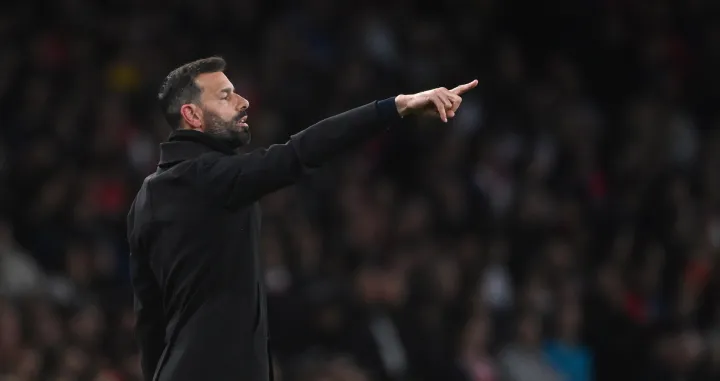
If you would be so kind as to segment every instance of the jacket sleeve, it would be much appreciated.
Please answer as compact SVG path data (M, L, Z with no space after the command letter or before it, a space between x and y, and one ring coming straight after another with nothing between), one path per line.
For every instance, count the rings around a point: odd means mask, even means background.
M165 347L165 324L161 292L148 263L147 258L143 257L136 252L130 254L130 268L131 278L134 294L134 308L136 316L135 332L140 351L142 373L145 380L152 380L157 366Z
M227 207L234 208L253 202L267 194L294 183L303 175L320 166L329 160L385 130L389 123L400 119L393 97L370 103L323 120L292 136L287 143L274 145L266 149L259 149L243 155L218 157L202 169L204 176L208 176L211 188L218 192Z

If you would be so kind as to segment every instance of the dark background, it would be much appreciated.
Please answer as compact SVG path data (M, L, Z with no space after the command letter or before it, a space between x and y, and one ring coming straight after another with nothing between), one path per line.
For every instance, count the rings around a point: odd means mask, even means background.
M720 243L720 113L720 9L718 1L583 0L307 1L140 1L29 0L3 7L0 16L0 374L2 380L139 380L139 366L132 334L133 321L124 228L127 209L143 178L155 169L159 144L170 134L153 101L164 75L184 62L216 54L229 60L228 77L249 101L254 147L285 141L289 135L328 115L381 98L480 79L479 87L466 96L458 117L448 124L411 119L392 127L389 133L330 164L312 178L263 199L265 272L270 291L271 339L280 381L467 381L712 380L720 376L720 279L716 265Z

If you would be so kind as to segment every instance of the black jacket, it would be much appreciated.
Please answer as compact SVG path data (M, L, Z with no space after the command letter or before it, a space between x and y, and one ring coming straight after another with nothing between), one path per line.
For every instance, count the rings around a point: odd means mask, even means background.
M135 299L136 334L140 349L143 374L146 380L253 380L272 379L272 367L269 363L268 334L264 286L261 277L259 245L260 209L257 202L262 196L293 183L310 170L384 130L389 122L399 119L393 98L368 104L324 120L291 137L288 142L244 154L236 154L208 135L193 131L176 131L161 147L161 158L156 172L146 178L131 207L127 223L130 248L130 268Z

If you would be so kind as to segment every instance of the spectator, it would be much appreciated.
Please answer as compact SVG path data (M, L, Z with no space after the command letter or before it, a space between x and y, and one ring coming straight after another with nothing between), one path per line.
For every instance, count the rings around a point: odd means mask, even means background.
M560 375L561 374L564 380L571 381L591 381L593 372L592 367L592 358L589 350L580 343L580 326L582 317L580 306L573 300L562 305L559 309L556 321L556 332L554 340L548 340L544 345L544 353L550 363Z
M470 319L462 333L460 355L460 362L463 375L463 379L471 381L497 381L501 380L496 361L491 354L490 335L492 328L490 325L490 318L482 312L479 312Z
M28 296L44 292L45 282L45 276L35 260L29 255L21 250L18 246L13 237L13 232L9 223L0 219L0 294L13 297L19 297Z
M500 352L499 359L503 380L512 381L546 381L557 381L562 379L561 375L554 370L550 364L546 361L542 351L541 345L542 325L540 317L536 314L532 313L526 313L518 319L516 336L515 340Z

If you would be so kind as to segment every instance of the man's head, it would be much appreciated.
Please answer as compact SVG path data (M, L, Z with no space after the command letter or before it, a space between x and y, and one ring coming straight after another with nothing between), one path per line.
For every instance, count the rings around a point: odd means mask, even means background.
M245 123L247 116L248 101L234 92L234 87L224 73L226 62L220 57L211 57L188 63L172 71L166 78L160 90L158 97L166 120L174 130L181 129L197 130L210 135L224 142L234 148L249 142L250 138L249 126Z

